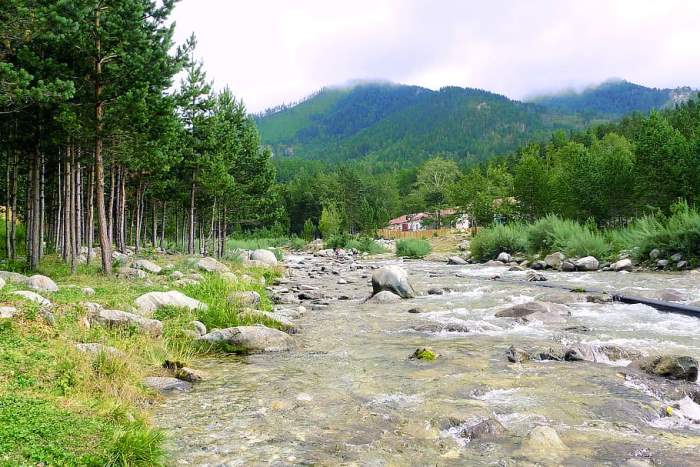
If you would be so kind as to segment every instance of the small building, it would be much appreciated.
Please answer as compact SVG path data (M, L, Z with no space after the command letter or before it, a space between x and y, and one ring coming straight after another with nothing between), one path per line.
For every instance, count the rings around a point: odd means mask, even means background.
M430 217L425 213L417 213L413 214L403 215L389 221L388 229L403 231L416 231L424 229L423 223Z

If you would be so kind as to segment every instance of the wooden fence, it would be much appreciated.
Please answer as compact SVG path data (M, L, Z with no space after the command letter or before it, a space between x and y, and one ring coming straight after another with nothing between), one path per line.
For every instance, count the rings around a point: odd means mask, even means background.
M389 229L377 229L377 236L381 238L390 239L417 238L427 238L445 236L451 232L451 229L445 228L439 229L431 229L412 231L405 231Z

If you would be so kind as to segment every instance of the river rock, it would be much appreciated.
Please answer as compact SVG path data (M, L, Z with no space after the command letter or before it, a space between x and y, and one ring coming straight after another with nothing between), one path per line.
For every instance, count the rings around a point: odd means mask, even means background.
M94 289L90 287L85 287L81 288L81 291L84 295L89 296L95 295L95 293L96 293Z
M599 266L599 262L595 257L591 256L587 256L576 260L574 264L577 270L582 271L596 271Z
M458 256L449 256L447 262L451 265L466 265L467 261L464 259Z
M499 421L491 417L471 426L465 428L460 432L459 436L469 441L475 440L484 441L495 441L503 437L507 434L507 431Z
M139 259L133 263L133 267L147 272L155 274L159 274L162 270L162 268L153 262L146 259Z
M616 345L611 344L595 345L580 343L565 350L564 360L569 361L586 361L598 363L606 363L618 361L633 360L641 358L642 355L638 352L633 350L625 349Z
M560 271L565 272L572 272L576 270L576 268L575 264L569 261L563 261L560 266Z
M649 374L676 380L683 380L693 382L697 380L698 374L698 363L695 358L688 356L666 355L656 355L638 360L632 363L633 367L639 368Z
M434 287L429 289L428 289L427 293L429 294L427 295L442 295L444 294L444 290L440 288Z
M0 319L9 319L13 318L16 314L17 311L15 307L11 306L0 306Z
M255 291L236 291L230 293L227 298L227 301L232 304L235 304L247 306L256 306L261 302L261 297L259 293Z
M205 257L200 259L195 263L196 267L202 270L209 272L216 272L221 273L230 271L230 269L224 264L211 257Z
M528 271L526 275L526 280L529 282L534 282L547 281L547 278L542 274L535 271Z
M544 261L547 267L554 269L559 269L562 263L566 258L564 254L560 252L556 252L545 256Z
M134 327L155 337L162 335L163 325L160 321L153 319L146 318L137 314L116 310L109 310L100 308L90 313L88 317L91 322L96 322L106 327L121 328L125 328Z
M237 350L247 353L288 351L294 349L294 339L287 334L281 331L263 326L240 326L218 330L214 330L203 336L198 339L201 342L212 344L224 344L232 346Z
M117 269L117 275L120 276L131 279L141 279L146 278L146 272L135 268L127 267L121 267Z
M176 369L174 375L178 380L185 381L191 383L199 382L204 381L205 377L203 373L191 368L187 367L181 367Z
M174 280L178 280L183 278L184 276L184 275L181 271L175 270L170 275L170 277Z
M29 277L26 284L31 289L40 291L45 292L57 292L59 289L55 282L47 276L41 275L34 275Z
M660 300L672 302L680 302L689 300L689 296L682 292L672 289L664 289L658 292L658 297Z
M142 382L145 387L161 392L180 391L184 391L188 390L192 387L191 383L172 377L145 377Z
M506 352L506 357L510 363L524 363L530 359L529 353L524 350L511 345Z
M372 280L373 293L376 294L382 291L388 291L394 293L402 298L411 298L415 297L415 292L412 285L409 280L407 272L402 268L398 266L385 266L375 271L372 276Z
M236 282L239 280L237 275L235 273L231 272L225 272L220 274L221 278L227 281L232 282Z
M533 301L521 304L518 304L497 312L494 316L499 317L521 318L533 315L539 316L548 314L564 316L568 315L568 309L565 305L536 301Z
M561 440L557 432L553 428L546 426L537 426L531 431L525 439L519 452L523 456L535 460L554 460L559 459L566 454L568 448Z
M278 262L276 256L272 251L264 249L258 249L253 251L250 256L250 260L259 261L269 266L276 266Z
M6 282L17 285L26 285L29 278L22 274L14 272L6 271L0 271L0 279Z
M677 269L682 270L686 269L689 267L689 263L686 261L679 261L676 265Z
M659 269L664 269L669 265L669 261L665 259L661 259L656 262L656 268Z
M207 328L202 322L195 320L189 323L190 326L198 338L199 337L205 335L207 332Z
M19 296L26 300L39 304L42 307L51 307L51 302L47 299L36 293L31 291L16 291L11 294Z
M401 297L389 291L384 290L372 296L368 301L368 303L383 304L389 303L393 303L401 301Z
M185 287L189 286L198 285L200 282L192 278L182 278L175 281L174 281L173 285L177 287Z
M511 262L511 258L512 258L510 254L506 252L502 252L497 256L496 261L498 261L503 263L507 263Z
M104 345L100 343L76 343L75 346L77 350L83 353L89 353L87 354L97 355L101 353L114 357L124 357L127 355L125 353L113 347Z
M180 308L185 308L193 311L199 309L207 309L207 305L199 301L189 297L178 291L170 291L166 292L150 292L140 296L134 301L140 313L145 316L151 316L157 310L166 306L170 306Z
M683 258L682 254L680 253L676 253L672 255L668 258L673 262L676 263L682 260Z
M631 271L633 268L633 264L631 259L630 258L627 258L620 260L612 264L611 267L614 271Z

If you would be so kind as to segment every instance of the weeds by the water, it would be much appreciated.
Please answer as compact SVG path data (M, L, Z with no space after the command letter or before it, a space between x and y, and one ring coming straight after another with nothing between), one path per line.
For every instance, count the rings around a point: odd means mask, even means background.
M516 253L525 251L527 248L527 238L525 230L521 224L499 225L486 229L481 230L472 240L470 244L472 255L476 258L482 260L495 259L500 252Z
M398 256L412 258L422 258L428 255L432 251L432 247L428 241L420 239L405 239L396 241L396 255Z
M230 264L239 280L222 279L218 274L204 274L200 284L184 287L183 292L208 304L208 310L190 311L171 307L158 310L155 317L164 323L163 336L157 339L131 328L112 329L86 324L84 308L78 304L84 301L98 302L107 308L129 310L138 296L149 291L173 289L173 280L167 274L151 275L146 279L123 279L99 275L97 265L80 265L76 274L71 276L69 268L56 258L49 257L42 263L40 272L53 278L60 286L60 291L46 296L53 302L54 324L48 325L36 305L22 301L10 293L21 288L9 283L0 292L0 303L17 306L18 317L0 320L0 465L130 465L156 466L163 464L162 433L151 427L141 407L158 395L141 386L143 377L168 374L161 364L166 360L188 363L207 348L196 344L189 331L191 320L198 319L210 328L260 323L279 328L279 323L264 315L272 306L265 292L264 284L280 274L272 268L245 268L241 265ZM249 312L226 300L229 293L238 290L254 290L261 294L261 311ZM102 352L92 354L79 352L75 343L97 343L117 349L118 355ZM171 257L171 261L183 272L191 271L191 261ZM92 287L96 293L88 297L83 294L81 287Z
M325 247L335 249L353 249L363 253L374 254L380 254L388 252L384 247L376 242L373 238L364 236L355 236L345 233L330 236L325 242Z

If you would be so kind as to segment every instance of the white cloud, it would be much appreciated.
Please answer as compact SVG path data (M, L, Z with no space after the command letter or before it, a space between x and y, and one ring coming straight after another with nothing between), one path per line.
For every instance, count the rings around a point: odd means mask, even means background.
M700 12L700 1L610 0L532 0L528 1L392 0L356 1L285 0L184 0L176 7L177 37L180 42L193 31L199 39L198 53L218 88L228 84L253 112L284 102L295 101L324 86L365 78L384 79L434 88L450 85L484 88L516 98L571 86L578 87L616 76L649 86L670 87L685 85L700 87L700 28L696 27Z

